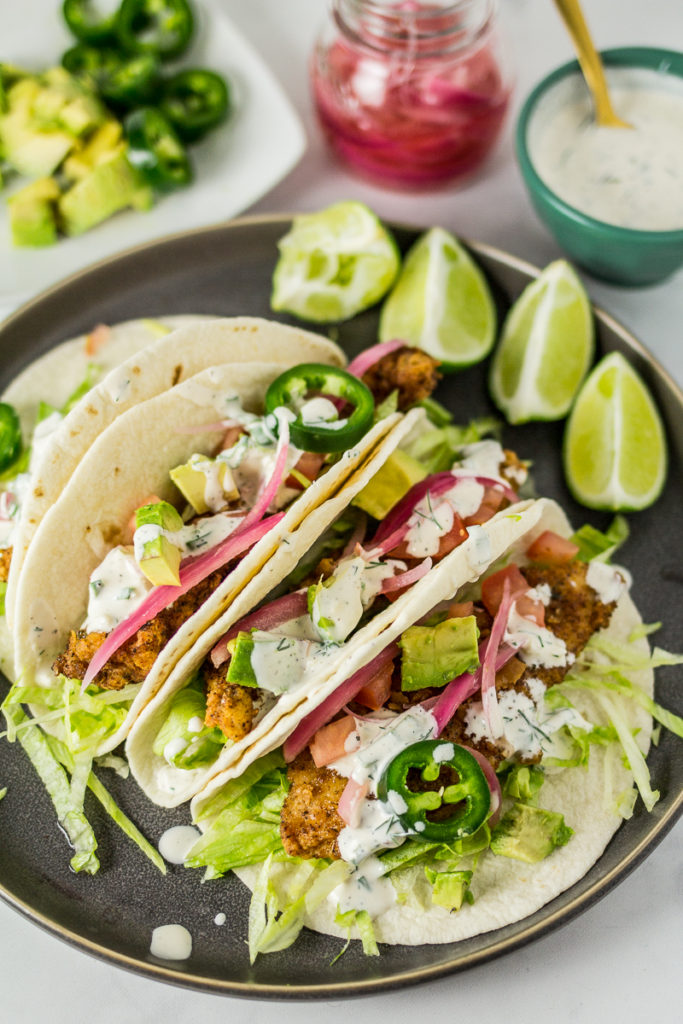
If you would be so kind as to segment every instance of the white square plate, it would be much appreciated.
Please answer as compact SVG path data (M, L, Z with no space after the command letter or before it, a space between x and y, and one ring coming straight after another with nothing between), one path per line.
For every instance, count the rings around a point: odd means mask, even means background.
M161 199L148 213L124 211L77 238L61 239L56 245L42 249L17 249L11 243L5 199L11 188L0 192L0 316L33 294L89 264L121 250L165 235L229 219L258 200L292 169L305 150L305 134L299 118L263 60L233 26L215 0L194 0L198 24L193 44L177 66L205 66L221 73L230 81L234 110L230 120L190 150L196 176L193 185ZM3 4L0 13L0 59L35 71L59 64L62 53L75 42L63 24L59 0L24 0L10 9Z

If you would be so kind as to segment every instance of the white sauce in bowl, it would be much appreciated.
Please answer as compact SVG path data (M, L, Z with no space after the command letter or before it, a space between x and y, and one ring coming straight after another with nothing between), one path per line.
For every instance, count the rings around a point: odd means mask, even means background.
M634 126L632 130L597 126L594 120L592 102L582 78L577 73L560 80L539 100L529 125L527 143L530 159L543 182L560 198L583 213L603 222L626 228L651 231L683 230L683 79L648 69L611 69L606 72L614 108L619 115Z

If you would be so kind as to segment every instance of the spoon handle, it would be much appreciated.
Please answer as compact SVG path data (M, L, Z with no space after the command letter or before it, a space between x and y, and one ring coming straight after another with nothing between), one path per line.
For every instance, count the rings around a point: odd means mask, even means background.
M554 0L556 6L565 23L573 42L583 74L594 99L596 120L598 124L619 127L631 127L628 123L619 118L612 106L602 63L593 43L578 0Z

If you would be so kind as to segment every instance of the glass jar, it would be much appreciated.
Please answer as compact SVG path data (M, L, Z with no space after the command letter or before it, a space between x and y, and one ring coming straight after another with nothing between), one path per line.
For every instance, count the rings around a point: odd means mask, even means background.
M312 91L320 123L333 150L359 174L381 184L413 189L471 174L487 156L501 130L512 87L501 56L493 0L402 0L332 0L329 21L319 38L311 58Z

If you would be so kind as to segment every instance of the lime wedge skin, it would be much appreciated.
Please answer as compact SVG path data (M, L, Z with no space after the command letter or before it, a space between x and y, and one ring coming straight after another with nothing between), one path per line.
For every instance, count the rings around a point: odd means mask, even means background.
M380 319L379 335L381 342L400 338L408 344L422 349L439 361L444 372L452 372L480 362L489 354L495 341L497 322L495 304L483 272L453 235L441 228L432 228L418 239L406 255L399 278L383 306Z
M590 302L576 273L566 261L558 260L548 266L522 293L510 309L503 326L500 342L493 356L489 381L491 397L510 423L519 424L537 420L548 421L564 418L594 357L594 328Z
M319 323L336 322L346 320L376 303L388 292L398 275L400 264L400 252L392 235L368 207L358 201L343 201L318 212L295 217L291 229L278 243L280 256L273 274L271 305L272 310L290 313L302 319Z
M599 362L585 382L577 398L566 426L563 450L564 469L568 486L577 501L590 508L618 512L637 511L651 506L660 495L666 480L668 457L664 428L652 396L638 374L620 353L614 351Z

